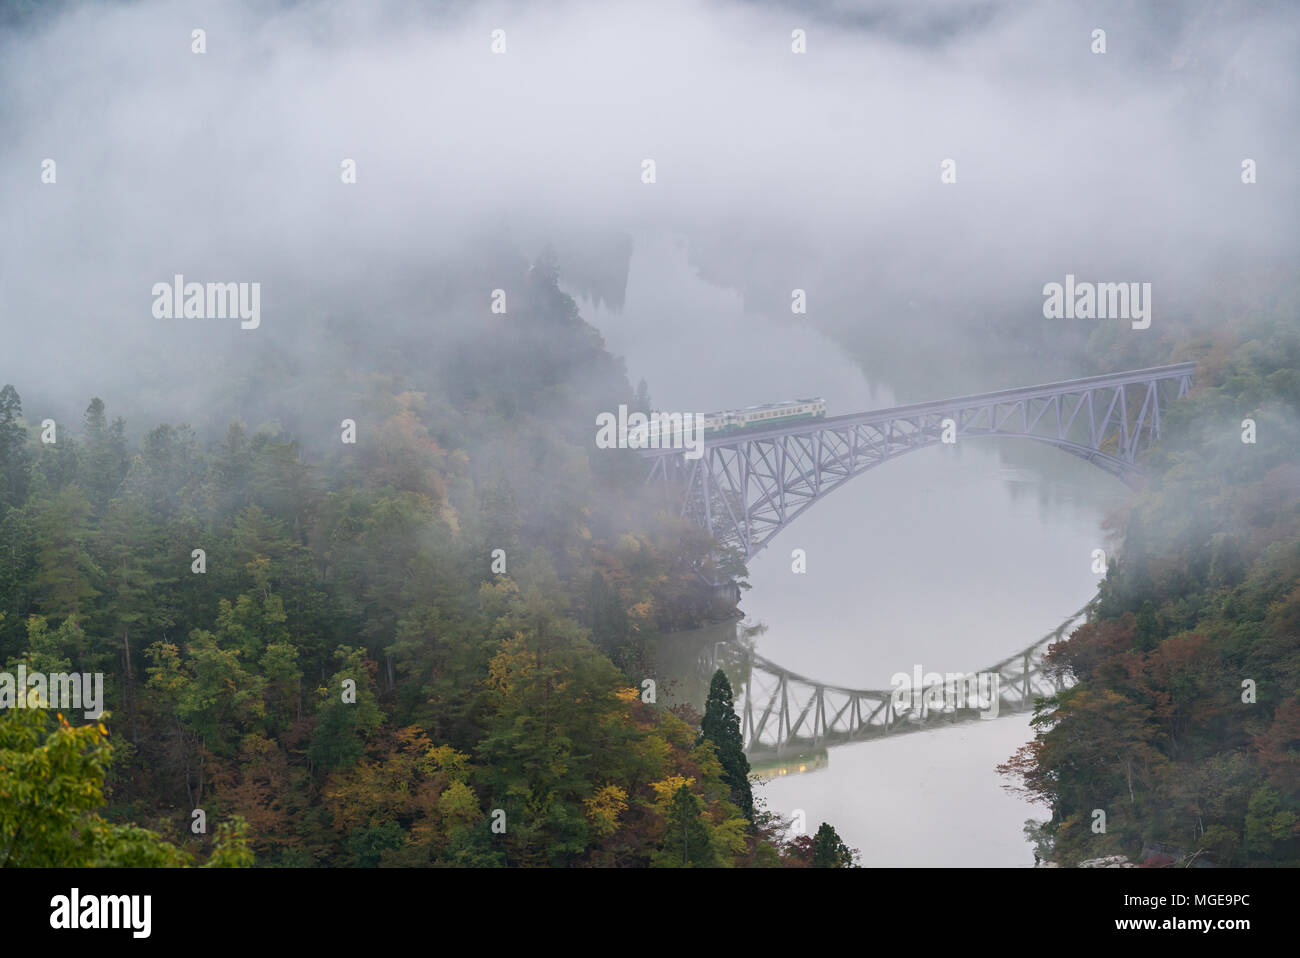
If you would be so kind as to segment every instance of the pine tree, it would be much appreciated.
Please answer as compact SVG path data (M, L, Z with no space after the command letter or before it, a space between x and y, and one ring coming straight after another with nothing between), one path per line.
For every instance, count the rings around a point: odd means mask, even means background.
M105 560L104 569L107 589L109 629L120 635L125 697L133 744L139 741L136 702L136 664L148 642L143 641L153 626L170 626L174 621L155 597L161 586L169 583L158 571L157 547L160 537L144 503L124 498L114 499L101 525L103 532L100 550Z
M712 679L703 717L700 741L708 740L715 746L719 760L724 770L724 778L731 790L731 799L740 809L746 820L754 821L752 788L748 778L750 767L743 750L739 716L735 712L732 689L724 671L719 667Z
M854 868L854 852L847 847L830 824L823 822L814 836L811 867L822 868Z
M30 465L26 449L28 431L21 423L22 407L19 395L12 385L6 385L0 391L0 513L5 505L20 506L26 497L30 475Z
M116 493L127 472L128 457L126 446L124 421L119 417L110 425L107 420L103 400L94 396L85 413L84 424L84 442L79 483L85 492L97 515L103 514L108 502Z
M1154 605L1149 599L1143 602L1136 617L1135 628L1135 647L1141 651L1148 652L1154 649L1159 643L1159 624Z
M89 609L92 601L99 593L92 583L103 575L87 547L91 536L91 507L81 489L73 484L65 487L48 499L37 502L33 511L37 568L33 583L43 614L62 617L81 613ZM74 663L81 669L87 663Z

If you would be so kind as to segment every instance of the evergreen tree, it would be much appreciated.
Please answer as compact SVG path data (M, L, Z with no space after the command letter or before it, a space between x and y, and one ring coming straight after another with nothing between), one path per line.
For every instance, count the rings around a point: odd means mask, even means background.
M662 847L652 863L658 867L714 867L717 863L708 828L702 819L702 803L698 796L693 794L688 785L682 785L674 794L669 805L667 815L667 828Z
M586 624L591 628L594 640L617 664L627 665L619 661L620 654L629 637L630 629L627 614L617 592L611 588L599 570L592 572L588 593Z
M120 636L124 688L132 741L138 744L138 728L136 708L136 676L140 654L147 645L143 640L153 626L169 626L173 621L164 608L154 597L166 580L157 571L158 534L144 503L123 498L112 500L102 524L103 538L100 548L105 560L106 593L108 597L108 624L104 630Z
M814 836L811 867L822 868L854 868L854 852L847 847L830 824L823 822Z
M731 790L731 799L751 823L754 819L752 788L748 778L750 767L743 750L739 716L735 712L732 689L724 671L720 667L713 676L705 708L700 739L712 742L724 771L724 778Z
M91 507L81 489L74 485L68 485L48 499L36 502L32 511L34 526L33 544L36 554L37 569L32 583L43 612L53 617L81 614L99 593L92 583L103 575L88 548L92 530L92 516Z
M1135 647L1142 651L1152 651L1159 643L1159 625L1154 605L1149 599L1144 601L1136 617Z
M26 450L28 431L21 423L22 408L20 396L12 385L5 385L0 391L0 514L5 505L19 506L26 497L30 475L30 466Z
M119 418L109 425L105 412L105 405L99 397L94 397L85 412L84 425L84 447L82 451L80 483L97 514L102 514L108 502L116 493L127 472L128 457L126 446L124 421Z

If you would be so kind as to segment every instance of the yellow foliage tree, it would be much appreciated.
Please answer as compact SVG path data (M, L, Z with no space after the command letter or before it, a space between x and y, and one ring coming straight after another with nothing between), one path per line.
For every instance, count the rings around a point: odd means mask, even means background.
M591 822L594 830L599 836L606 836L618 829L620 815L627 809L627 792L617 785L609 784L599 790L592 798L585 800L584 804L587 816Z

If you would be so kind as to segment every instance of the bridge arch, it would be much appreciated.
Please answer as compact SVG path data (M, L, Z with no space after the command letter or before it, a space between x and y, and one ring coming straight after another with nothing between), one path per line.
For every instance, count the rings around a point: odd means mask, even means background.
M736 549L748 561L798 516L858 475L907 453L940 444L946 426L954 431L957 441L973 438L1019 438L1056 446L1132 484L1142 475L1134 460L1141 446L1160 436L1161 403L1187 394L1196 363L1184 363L802 422L775 428L706 439L699 458L688 461L681 450L643 450L652 461L649 478L677 496L680 513L710 531L724 548Z

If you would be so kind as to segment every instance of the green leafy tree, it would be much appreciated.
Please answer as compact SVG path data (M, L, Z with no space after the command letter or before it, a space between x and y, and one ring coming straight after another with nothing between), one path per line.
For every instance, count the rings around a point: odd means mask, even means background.
M254 854L249 846L247 822L238 816L218 824L213 844L213 852L203 867L218 868L242 868L251 867L255 864Z
M1251 796L1245 821L1245 843L1247 851L1255 853L1263 858L1284 859L1294 855L1300 832L1300 818L1293 809L1287 807L1289 803L1272 785L1265 783Z
M142 827L106 822L96 811L104 802L104 777L113 755L104 722L74 727L60 714L52 717L46 708L6 709L0 715L0 867L176 867L192 863L190 854ZM219 844L214 861L244 868L253 862L237 825L234 831L219 832Z
M482 777L487 793L505 809L512 824L508 833L513 863L568 863L587 849L592 830L582 804L593 793L592 781L617 778L607 770L616 758L623 712L615 694L621 679L613 665L593 647L578 624L560 614L539 588L531 588L508 600L508 611L494 626L504 637L489 665L487 706L492 710L488 730L480 745L485 767Z
M364 650L340 645L334 656L339 665L338 670L318 692L317 725L308 752L314 768L323 771L352 765L363 756L366 742L385 721L374 690L372 663L366 658Z

